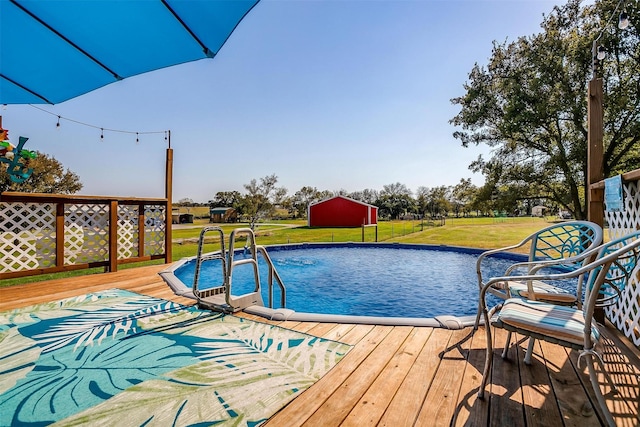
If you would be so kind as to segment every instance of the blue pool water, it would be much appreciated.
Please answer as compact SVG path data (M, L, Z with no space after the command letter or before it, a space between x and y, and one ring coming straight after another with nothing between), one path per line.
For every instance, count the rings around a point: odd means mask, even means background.
M433 317L441 315L454 315L459 316L476 315L478 299L478 289L475 265L479 251L437 247L425 245L377 245L373 247L354 244L344 245L286 245L266 248L286 287L287 307L299 312L369 316L402 317ZM253 269L247 264L235 268L233 272L232 294L237 295L253 291ZM220 261L208 261L203 264L199 288L220 286L222 281ZM502 275L508 266L525 258L514 254L503 258L489 258L483 276L487 278ZM188 286L192 286L195 261L189 261L175 271L175 276ZM259 260L264 302L268 304L267 287L267 266L260 255ZM276 285L274 292L274 306L279 307L280 293ZM234 258L242 259L241 253Z

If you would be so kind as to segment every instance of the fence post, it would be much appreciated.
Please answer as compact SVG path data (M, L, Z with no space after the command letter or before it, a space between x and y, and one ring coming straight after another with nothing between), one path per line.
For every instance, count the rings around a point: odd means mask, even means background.
M109 224L108 228L109 232L109 246L108 258L109 260L108 271L113 272L117 271L118 245L118 200L110 200L109 217Z
M56 202L56 223L55 227L56 245L56 267L62 267L65 262L64 254L65 250L65 241L66 237L65 234L64 211L64 202Z
M138 252L137 256L141 257L145 255L145 249L146 243L145 238L146 238L145 234L146 230L145 218L146 204L141 202L138 206L138 243L137 241ZM165 251L165 263L167 263L166 258L166 248Z

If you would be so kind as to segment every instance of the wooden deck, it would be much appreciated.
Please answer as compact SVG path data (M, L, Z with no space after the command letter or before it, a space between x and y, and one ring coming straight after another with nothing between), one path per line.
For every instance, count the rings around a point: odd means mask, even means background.
M519 338L518 345L512 347L509 360L504 361L496 354L492 376L488 389L490 397L480 401L476 397L485 357L485 334L482 329L474 334L470 328L453 331L439 328L290 322L269 322L284 327L351 344L354 348L336 367L267 422L267 427L296 426L506 426L600 426L587 375L577 367L577 353L552 344L537 343L532 366L525 366L522 361L527 342ZM0 311L104 289L119 288L189 304L194 301L176 296L157 274L165 266L152 266L96 275L0 288ZM637 350L619 349L623 342L611 334L603 356L619 389L618 394L608 396L608 404L619 426L640 426L640 367ZM497 333L495 347L501 348L506 335ZM265 319L244 314L239 315L260 321Z

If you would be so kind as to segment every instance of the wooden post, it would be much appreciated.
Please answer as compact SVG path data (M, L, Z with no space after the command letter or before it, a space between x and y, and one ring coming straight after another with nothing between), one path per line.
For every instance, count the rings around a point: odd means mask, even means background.
M589 82L588 91L588 139L587 162L587 188L585 192L588 212L588 220L597 224L602 227L604 226L604 188L592 188L591 185L604 180L603 155L604 151L603 144L603 82L601 78L594 78ZM604 323L605 315L603 308L595 308L594 317L598 322Z
M588 141L587 160L587 183L588 187L585 192L588 212L588 220L597 224L602 227L604 223L604 189L600 188L596 189L590 186L604 179L603 156L604 151L603 146L603 82L601 78L594 78L589 82L588 91Z
M107 268L109 272L116 272L118 268L118 249L119 245L118 224L118 207L119 205L117 200L111 200L109 206L109 216L108 237L109 247L108 258L109 264Z
M168 134L168 147L166 153L166 164L165 187L165 196L167 200L166 213L165 251L165 263L172 263L172 180L173 158L173 151L171 147L171 132L169 129Z
M55 232L56 242L56 267L63 267L65 262L64 256L65 254L65 234L64 211L64 203L58 202L56 205L56 228Z

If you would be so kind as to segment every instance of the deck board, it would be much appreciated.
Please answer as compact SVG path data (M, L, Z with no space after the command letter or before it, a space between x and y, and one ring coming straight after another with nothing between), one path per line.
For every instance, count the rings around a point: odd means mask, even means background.
M440 354L441 361L432 382L424 402L418 414L416 425L446 425L454 417L458 396L462 382L467 353L469 343L468 339L470 332L470 328L452 331L448 346Z
M452 331L443 329L432 329L428 339L399 389L391 401L385 413L381 419L379 425L391 427L413 425L421 408L425 403L425 399L440 364L439 353L446 347L450 340Z
M486 334L484 330L479 330L471 336L470 348L464 370L464 374L458 399L457 409L454 415L453 425L458 426L485 426L488 422L488 403L487 399L480 400L477 396L482 376L486 354Z
M556 345L541 341L540 343L556 398L563 419L572 421L564 423L565 425L586 426L597 426L601 425L592 403L569 359L564 348Z
M342 424L346 426L359 427L363 425L375 425L379 422L390 402L406 377L428 338L431 334L431 330L426 328L412 328L408 336L377 377L373 381L368 389L361 397Z
M532 365L528 366L521 362L528 342L521 337L514 337L507 360L502 360L500 356L506 335L503 330L495 333L494 364L484 400L476 399L485 359L486 335L482 327L475 332L470 328L455 331L438 328L282 321L272 321L244 313L236 313L241 317L255 320L346 343L352 346L348 354L328 373L265 423L265 427L296 426L486 426L579 426L600 425L592 389L583 368L577 368L577 353L546 342L536 342ZM159 265L101 274L0 288L0 311L51 301L106 289L118 288L191 305L193 300L175 295L157 273L166 266ZM640 402L640 365L636 350L621 350L608 339L603 358L619 389L618 394L606 397L608 405L619 426L638 426Z
M522 364L519 371L524 402L525 419L528 426L546 426L553 425L555 420L561 419L561 415L556 401L556 397L553 389L549 383L549 376L544 361L541 356L541 352L540 343L536 341L532 358L532 363L528 366ZM519 360L523 359L527 349L528 341L523 341L525 342L517 346Z
M356 405L362 396L367 392L374 380L378 377L410 333L413 328L409 327L392 327L390 332L384 338L350 374L346 379L312 416L308 419L305 425L341 425L350 412Z

